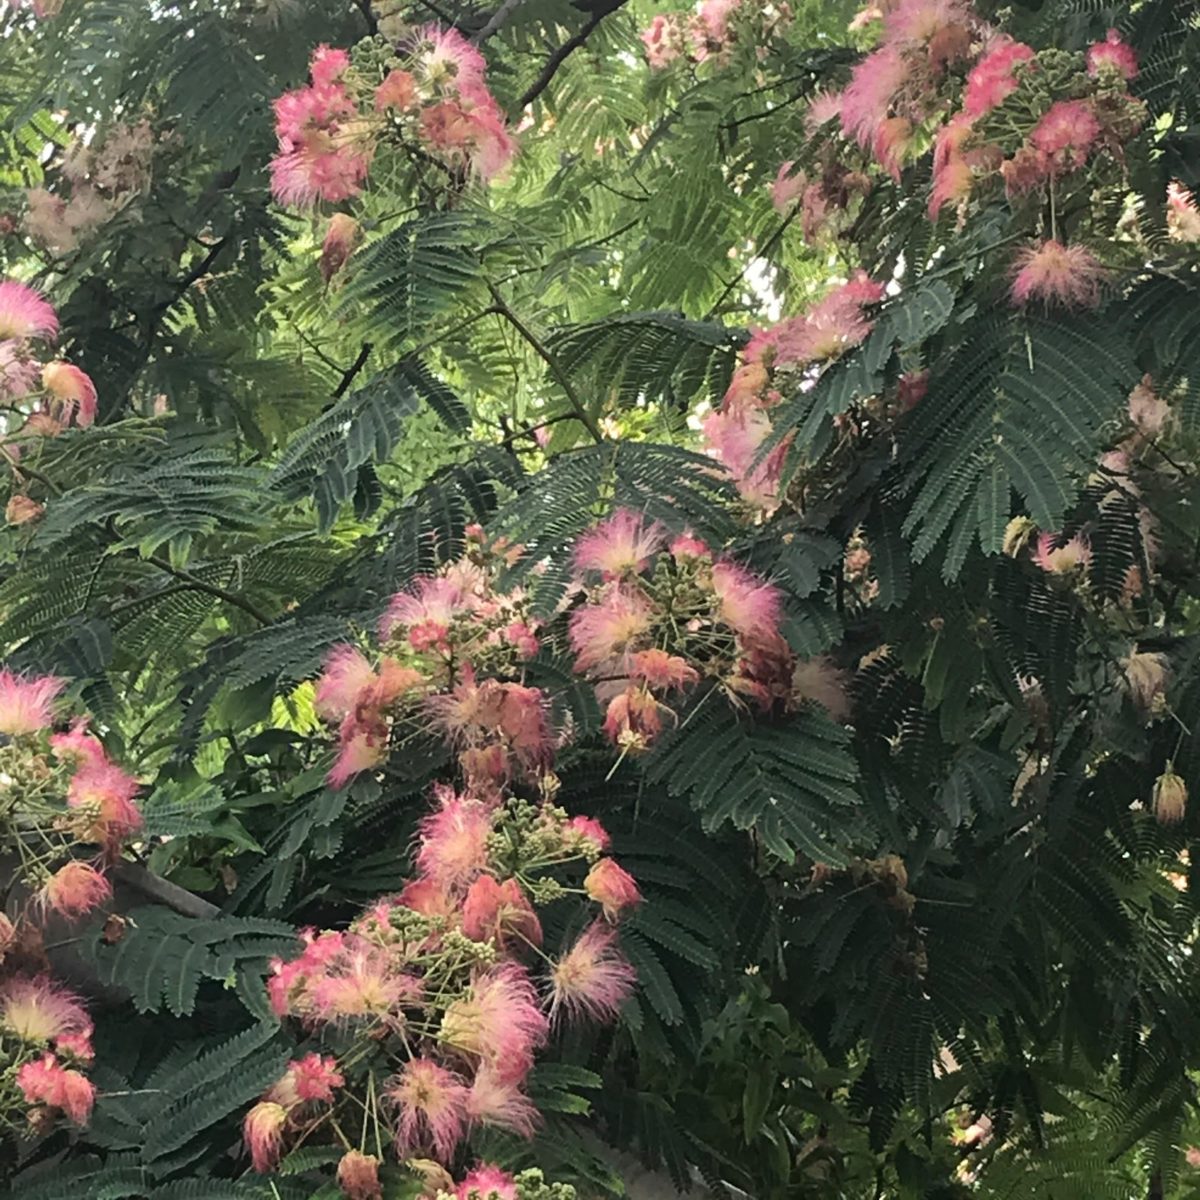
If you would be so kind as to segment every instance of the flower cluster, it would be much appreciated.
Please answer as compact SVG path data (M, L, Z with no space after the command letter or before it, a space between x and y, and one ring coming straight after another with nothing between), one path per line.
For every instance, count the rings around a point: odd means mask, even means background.
M764 710L794 702L794 658L780 631L783 598L775 587L731 561L716 556L702 541L686 534L669 541L662 527L623 509L582 537L575 548L575 564L585 588L586 600L570 616L569 637L577 669L596 682L598 695L607 705L604 732L624 752L640 752L654 742L673 713L667 701L694 688L703 677L712 680L737 702L751 701Z
M86 718L76 718L69 727L53 733L57 704L66 681L52 676L24 676L0 667L0 733L8 739L0 749L0 777L5 778L6 804L0 822L0 836L8 847L19 850L21 879L33 890L40 905L70 918L92 910L108 898L111 888L102 870L142 823L135 799L139 782L108 758L100 741L88 731Z
M524 1088L536 1054L558 1024L574 1021L612 1022L634 985L634 971L618 948L614 922L642 899L634 880L605 852L610 840L600 823L588 817L571 818L552 803L553 783L546 777L538 803L436 787L432 808L420 826L413 859L418 873L398 895L377 900L343 930L305 931L303 952L291 961L275 961L267 992L278 1015L296 1019L335 1054L309 1053L295 1061L244 1118L244 1138L257 1171L271 1171L290 1137L327 1123L336 1130L340 1108L367 1109L374 1136L371 1155L365 1143L343 1157L337 1176L347 1197L375 1195L378 1167L389 1149L402 1161L428 1159L449 1166L476 1128L500 1128L528 1138L540 1123L540 1114ZM537 908L573 897L583 898L597 910L568 950L547 956Z
M65 187L55 192L40 187L26 192L27 209L22 226L33 241L55 253L65 253L75 248L81 238L111 219L149 186L156 136L149 121L144 120L135 125L117 123L108 128L101 140L76 139L66 152L59 172Z
M56 722L58 702L66 681L51 676L23 676L0 667L0 777L6 798L0 823L0 848L20 864L16 877L33 892L31 901L15 923L0 913L0 1126L27 1120L42 1128L61 1113L78 1125L86 1123L93 1104L95 1089L82 1070L91 1057L92 1023L78 1000L50 979L41 947L40 921L49 910L71 920L103 904L112 893L105 869L142 822L134 798L139 783L110 760L82 717L64 728Z
M819 364L831 361L863 341L874 325L865 310L883 298L885 289L860 271L802 314L755 333L747 345L719 409L705 419L703 429L709 451L728 469L745 500L768 511L776 506L783 461L788 449L786 441L764 456L760 450L772 430L768 412L781 401L786 379L795 387L801 386L803 375Z
M989 188L1002 188L1015 212L1040 213L1049 199L1050 232L1019 252L1012 269L1011 296L1014 303L1083 307L1098 303L1105 270L1090 250L1061 239L1053 216L1074 190L1087 195L1098 182L1118 184L1124 146L1146 122L1146 106L1128 93L1128 83L1138 75L1137 57L1115 29L1081 55L1053 49L1039 51L999 33L976 16L967 0L890 0L871 13L882 18L880 41L856 67L841 94L819 93L810 106L805 166L784 162L772 191L777 206L786 211L799 204L808 241L847 220L847 207L865 190L863 174L846 154L845 139L855 144L897 182L905 165L932 144L933 172L927 212L934 221L949 206L963 219L969 202ZM1173 234L1192 226L1186 197L1176 187L1168 197Z
M528 599L521 590L500 591L497 582L501 569L522 553L501 539L487 544L482 529L471 527L468 553L436 576L419 578L410 588L392 597L378 627L381 652L374 663L356 646L340 645L331 652L315 688L317 714L339 726L339 751L328 782L340 788L359 773L385 762L395 727L436 728L455 749L467 784L478 793L494 796L514 778L537 782L552 766L556 739L549 722L546 697L520 681L521 665L539 651L538 624L528 613Z
M485 63L480 53L455 30L429 25L401 39L402 58L389 51L386 61L371 61L374 46L368 48L361 65L353 65L348 52L319 45L311 59L309 85L281 95L274 104L278 150L271 164L272 191L281 203L300 206L345 201L360 193L379 147L392 146L415 158L432 158L455 172L469 172L487 181L506 168L516 149L503 115L485 82Z
M692 13L677 12L657 15L641 35L648 63L652 69L659 70L678 60L700 63L713 60L720 67L728 61L732 47L739 41L739 34L754 47L764 46L774 33L784 28L791 20L791 10L787 2L767 3L762 0L699 0Z
M1 280L0 285L0 404L7 412L8 429L0 437L0 455L17 485L7 505L6 518L10 524L23 524L39 517L43 508L22 491L26 481L18 466L30 439L58 435L74 421L80 427L90 426L96 417L97 393L90 377L79 368L67 362L51 359L38 349L54 341L59 331L56 311L38 291L15 280Z

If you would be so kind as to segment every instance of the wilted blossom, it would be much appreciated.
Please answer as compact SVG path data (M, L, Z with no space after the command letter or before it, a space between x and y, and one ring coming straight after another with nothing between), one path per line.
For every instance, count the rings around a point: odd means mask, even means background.
M1166 657L1160 653L1135 651L1122 660L1125 684L1136 707L1144 714L1152 714L1164 700L1169 676L1169 666Z
M335 213L330 219L323 242L319 263L320 271L323 279L328 282L338 273L349 259L362 234L358 222L345 213Z
M1183 779L1169 765L1155 782L1152 794L1152 808L1155 816L1159 823L1166 825L1178 824L1185 816L1188 797L1188 790Z
M642 896L633 877L611 858L600 858L591 868L584 882L584 888L590 898L601 904L606 917L613 921L625 910L641 903Z
M380 1158L352 1149L346 1152L339 1161L336 1176L336 1182L347 1200L382 1200L382 1189L379 1178Z
M1186 242L1200 242L1200 210L1198 210L1192 193L1176 179L1167 186L1167 225L1170 236L1176 240Z

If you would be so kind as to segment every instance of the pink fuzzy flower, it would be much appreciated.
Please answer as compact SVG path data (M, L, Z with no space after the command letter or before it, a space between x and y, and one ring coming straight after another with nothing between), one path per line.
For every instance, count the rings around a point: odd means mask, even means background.
M1047 574L1064 575L1087 569L1091 561L1091 550L1089 542L1083 535L1079 534L1067 541L1063 541L1058 534L1044 533L1039 535L1033 555L1034 562Z
M1134 387L1129 396L1127 409L1130 420L1142 435L1151 439L1159 437L1167 426L1172 414L1171 406L1154 391L1151 378L1148 374Z
M319 44L313 52L310 63L310 73L313 84L319 87L327 86L336 83L350 66L350 59L348 53L341 49L331 49L327 44Z
M52 752L58 760L73 766L99 765L106 761L104 749L99 740L87 731L88 720L85 716L73 721L67 733L54 734L49 737L49 744Z
M743 500L762 509L772 509L778 504L780 484L790 441L784 441L759 460L760 449L772 432L772 421L761 408L730 406L709 414L702 422L707 451L729 472Z
M515 1181L512 1176L492 1164L481 1164L469 1173L457 1186L454 1193L456 1200L519 1200Z
M0 284L0 341L11 339L21 340L33 338L54 339L58 332L58 320L54 309L37 291L14 280L2 280Z
M637 906L643 900L634 878L611 858L603 858L594 863L584 881L584 887L589 898L601 904L605 915L610 920L616 920L624 910Z
M0 733L20 737L38 732L49 726L53 719L55 700L66 685L66 679L50 676L31 677L18 675L6 669L0 669Z
M378 682L375 672L367 658L355 646L344 644L333 647L326 658L322 674L315 684L314 707L317 714L327 720L341 721L358 707L361 695Z
M477 600L451 579L443 576L418 578L408 590L393 595L380 622L379 633L382 640L390 640L401 628L410 629L414 627L433 628L443 631L440 636L444 640L455 617L468 615L478 607Z
M650 631L653 613L649 605L638 593L620 588L610 588L599 604L588 604L576 610L572 615L569 628L569 641L575 653L576 670L585 671L622 661L635 650L637 643Z
M18 492L11 495L5 507L4 517L7 524L14 527L19 527L40 520L45 511L44 506L27 495Z
M909 50L938 46L950 40L957 43L967 34L971 16L968 6L961 0L900 0L885 13L885 41L890 45ZM941 50L939 61L946 61L946 51Z
M17 1073L16 1082L28 1104L42 1104L62 1111L77 1125L86 1125L94 1105L95 1089L92 1083L78 1071L61 1067L53 1054L47 1053L41 1059L24 1064Z
M411 73L401 69L392 69L376 89L374 96L374 106L377 111L384 111L390 108L404 113L417 106L416 82Z
M304 995L300 1002L315 1018L329 1022L378 1021L393 1024L400 1024L402 1009L418 1002L421 992L420 981L400 969L400 963L388 950L371 944L360 938L350 936L343 939L339 954L323 968L318 967L304 985Z
M487 65L481 53L454 28L443 29L435 24L428 24L417 33L416 59L423 78L435 87L456 91L470 90L471 85L483 85Z
M513 962L503 962L473 980L468 995L452 1001L444 1013L438 1038L446 1045L477 1058L489 1067L501 1082L512 1083L524 1078L532 1065L534 1049L546 1039L548 1026L532 982L523 967Z
M419 841L415 864L420 873L444 890L465 889L487 867L488 855L487 843L492 830L492 815L486 806L477 800L445 791L440 797L438 808L423 819L420 826Z
M34 978L17 976L9 980L0 991L0 1027L23 1042L39 1045L47 1045L70 1037L91 1036L92 1022L78 999L52 981L47 975Z
M577 541L573 555L575 566L582 571L599 571L604 579L615 579L628 574L636 574L645 570L651 556L660 549L665 539L665 532L659 522L646 522L643 517L627 509L618 509L609 518L592 528Z
M706 543L693 535L689 529L670 542L669 551L673 558L679 561L690 559L710 558L713 554Z
M290 1063L283 1078L268 1091L266 1098L288 1107L315 1101L330 1103L334 1100L333 1091L344 1086L345 1078L337 1071L337 1063L334 1057L312 1053Z
M39 894L39 901L67 918L74 918L94 909L109 899L112 893L110 884L106 877L89 864L78 860L72 860L60 868L47 880Z
M649 27L640 34L646 52L648 64L654 70L663 69L682 54L683 46L683 37L676 14L659 14L654 17Z
M1070 308L1094 308L1099 304L1102 284L1107 276L1106 270L1090 251L1079 245L1065 246L1054 240L1047 240L1038 245L1026 247L1017 256L1014 263L1014 277L1010 293L1013 303L1023 306L1034 301Z
M467 1122L467 1088L456 1075L431 1059L420 1057L409 1060L385 1086L385 1099L397 1109L396 1142L401 1153L407 1155L421 1149L430 1149L442 1160L448 1160L465 1134Z
M360 722L352 713L342 724L339 731L338 753L326 780L330 787L338 791L361 772L378 767L386 761L389 750L389 738L387 726L377 721Z
M712 575L713 589L718 602L720 619L742 636L757 639L767 639L776 636L781 613L782 601L778 589L732 562L724 561L714 565Z
M650 688L683 690L699 682L699 674L681 657L673 655L660 648L654 648L634 654L631 661L631 677L644 681Z
M607 850L611 842L610 836L600 823L593 818L581 815L570 819L564 827L564 833L569 843L576 842L586 843L597 851Z
M140 787L139 781L109 762L93 763L84 764L72 778L67 793L68 808L79 811L82 821L75 829L81 840L98 844L117 845L142 826L142 816L133 799Z
M54 1041L56 1052L68 1059L83 1063L91 1061L94 1057L94 1051L91 1040L91 1033L89 1029L89 1032L77 1034L65 1034Z
M243 1138L250 1152L253 1168L257 1172L264 1174L272 1171L279 1159L282 1147L282 1135L288 1120L288 1111L276 1102L260 1101L246 1115L243 1121Z
M1111 28L1107 31L1106 39L1090 46L1087 52L1087 66L1089 75L1098 76L1104 71L1114 71L1127 81L1134 79L1139 73L1137 55L1133 48L1123 41L1118 30Z
M805 117L805 127L810 136L831 121L841 116L843 100L842 93L819 90L813 97L809 104Z
M1016 68L1019 63L1034 61L1035 53L1028 45L1003 37L993 42L988 52L977 62L968 75L963 104L965 114L972 118L980 116L999 106L1017 87Z
M807 178L802 170L793 174L794 160L786 160L780 167L771 189L772 204L779 214L786 214L804 191L807 185Z
M1031 146L1042 156L1050 174L1077 169L1085 164L1092 148L1101 133L1101 126L1090 103L1082 100L1055 101L1034 127L1029 139Z
M455 99L446 99L424 108L420 115L420 134L423 141L449 161L463 163L486 182L502 172L515 155L516 145L506 127L503 114L488 93L472 91Z
M78 367L64 362L49 362L42 368L42 382L53 401L53 415L65 425L77 411L77 424L81 427L88 427L94 423L97 407L97 392L91 378Z
M356 1149L350 1149L340 1159L336 1174L336 1182L346 1200L382 1200L383 1194L378 1173L381 1159L373 1155L367 1155Z
M552 996L551 1019L561 1014L571 1019L587 1019L604 1023L614 1021L636 982L636 972L617 946L617 936L612 927L596 920L551 969Z
M864 58L853 70L850 81L842 94L841 121L843 132L854 139L866 150L873 145L880 126L887 120L893 102L909 82L910 68L907 61L896 47L884 46Z
M1174 240L1189 242L1200 242L1200 212L1197 208L1193 195L1177 179L1168 183L1167 194L1167 226L1169 234Z
M32 391L39 376L39 366L28 354L22 343L15 340L0 341L0 397L19 399L24 397Z
M482 1065L477 1072L469 1090L466 1101L466 1112L472 1122L505 1129L530 1139L541 1121L541 1115L535 1106L514 1082L503 1080L497 1073L486 1065Z
M321 201L335 203L347 200L359 194L369 169L371 155L364 150L357 150L351 146L318 141L313 145L287 149L272 159L270 166L272 193L280 203L300 207L310 207Z
M304 145L315 151L323 145L327 148L331 131L338 130L340 120L355 115L355 105L345 88L337 84L328 84L318 87L305 87L284 93L274 101L275 131L282 149L295 149Z
M519 947L527 943L540 947L543 937L540 922L518 879L510 878L499 883L490 875L484 874L475 879L468 890L462 907L462 931L472 941L493 941L502 948Z

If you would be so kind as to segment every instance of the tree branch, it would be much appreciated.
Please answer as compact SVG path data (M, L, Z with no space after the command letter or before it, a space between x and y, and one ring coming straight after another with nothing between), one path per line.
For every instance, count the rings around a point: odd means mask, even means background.
M595 420L590 414L558 361L533 333L509 307L494 284L489 282L488 286L497 309L546 364L568 398L576 417L598 444L604 441L604 436Z
M574 51L582 46L590 35L612 9L601 9L593 14L581 30L561 45L553 52L538 76L516 103L516 111L522 111L546 90L561 65Z
M207 582L187 571L173 566L170 562L157 556L150 556L145 561L176 578L193 590L207 594L238 608L252 617L260 624L265 626L272 623L272 619L243 597Z
M332 395L333 399L337 400L344 396L353 381L365 365L373 347L370 342L363 342L355 360L343 373L342 377Z

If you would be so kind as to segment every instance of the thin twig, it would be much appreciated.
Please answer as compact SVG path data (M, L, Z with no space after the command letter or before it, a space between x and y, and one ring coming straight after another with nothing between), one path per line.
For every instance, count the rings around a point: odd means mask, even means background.
M755 260L764 256L779 242L785 232L801 211L801 205L796 204L777 228L734 279L728 282L714 303L705 315L705 320L710 320L716 315L727 298L744 280L748 271Z
M595 420L588 411L565 372L555 357L509 307L494 284L489 282L488 286L499 312L547 365L566 395L578 419L597 443L604 442L604 436Z

